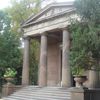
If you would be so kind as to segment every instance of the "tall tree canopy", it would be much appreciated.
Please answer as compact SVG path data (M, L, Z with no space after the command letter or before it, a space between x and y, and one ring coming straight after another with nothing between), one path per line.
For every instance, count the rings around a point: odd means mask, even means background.
M20 26L20 24L24 22L31 14L35 14L40 10L41 4L41 0L11 0L10 4L11 2L11 6L8 8L6 10L10 16L12 20L12 29L15 33L16 30L16 34L20 33L19 35L21 36L21 33L17 30L19 30Z
M81 20L79 21L76 19L73 20L71 25L70 27L72 34L71 33L72 37L72 41L71 54L70 52L71 56L71 65L75 72L75 67L77 70L77 67L85 68L85 69L89 68L89 69L94 66L95 66L100 69L100 62L99 64L100 60L100 1L98 0L76 0L75 3L77 13L79 16Z
M99 22L100 25L100 0L76 0L75 2L75 6L79 15L82 17L82 20L87 20L89 22L93 22L91 21L95 22Z
M12 23L11 25L11 20L8 14L3 11L0 11L0 79L4 76L3 75L6 69L9 68L15 69L15 70L21 67L21 55L22 57L20 50L20 43L19 38L16 34L11 31ZM0 85L2 81L0 80Z
M18 47L20 46L19 40L17 36L16 34L15 36L15 34L11 32L11 20L8 15L8 14L2 11L0 11L0 66L1 68L8 67L17 67L19 65L20 59L19 60L20 55L20 51Z

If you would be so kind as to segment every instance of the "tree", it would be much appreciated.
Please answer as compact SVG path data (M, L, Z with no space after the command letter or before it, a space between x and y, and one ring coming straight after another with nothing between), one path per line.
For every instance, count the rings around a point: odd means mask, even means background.
M75 69L75 67L79 67L87 69L93 68L91 67L95 66L95 70L100 70L100 62L99 64L100 60L100 9L99 11L100 7L100 1L98 0L76 0L75 4L77 13L80 17L81 21L79 21L76 19L73 20L70 27L70 31L72 32L72 44L71 51L70 55L71 53L70 59L71 57L71 63L72 69Z
M79 15L81 16L82 20L88 21L89 22L100 23L100 0L76 0L75 2L75 6L77 10L76 10Z
M11 20L8 14L3 11L0 11L0 78L4 76L3 75L6 69L9 68L16 69L20 67L21 67L21 54L19 46L20 47L19 37L13 33L12 34L11 27Z
M0 27L1 25L0 34L0 67L4 67L2 68L7 67L13 67L13 68L17 65L18 67L19 63L19 59L20 60L19 58L20 54L20 51L18 47L20 46L19 39L13 32L12 34L10 28L11 30L11 21L7 13L6 13L2 11L0 11Z
M100 26L93 27L89 27L89 26L85 24L85 25L82 23L76 23L78 22L74 23L71 25L72 39L71 55L71 64L74 68L75 67L79 66L86 69L90 69L94 64L97 68L98 67L100 66L99 64L100 58L100 36L98 35L98 31L100 31L99 28L100 30Z
M35 14L40 10L41 4L41 0L11 0L10 4L12 5L8 8L6 10L10 16L12 20L12 31L16 32L16 34L19 34L17 35L22 36L22 33L18 31L21 26L20 26L31 14Z

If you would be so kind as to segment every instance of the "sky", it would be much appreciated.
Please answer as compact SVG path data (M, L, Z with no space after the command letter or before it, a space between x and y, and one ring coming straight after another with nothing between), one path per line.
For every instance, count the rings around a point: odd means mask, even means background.
M8 6L9 5L9 1L11 0L0 0L0 9L2 9ZM73 0L56 0L59 2L64 2L71 1L75 1Z
M2 9L8 6L9 5L9 1L11 0L0 0L0 9Z

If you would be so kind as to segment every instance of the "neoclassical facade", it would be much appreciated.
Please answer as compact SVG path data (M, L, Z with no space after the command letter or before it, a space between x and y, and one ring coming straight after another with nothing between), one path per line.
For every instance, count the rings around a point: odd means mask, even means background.
M28 85L29 83L29 51L30 39L37 39L40 43L40 54L39 69L38 73L39 71L38 77L39 75L38 82L39 86L43 87L44 86L58 86L71 87L72 83L70 82L72 81L71 76L71 72L69 62L69 58L70 40L70 33L69 33L67 28L70 23L69 20L70 18L75 17L75 10L73 6L73 3L69 2L70 3L57 3L51 4L47 6L43 9L36 15L35 16L33 15L29 17L23 25L24 33L24 56L23 61L22 80L22 84L24 85Z

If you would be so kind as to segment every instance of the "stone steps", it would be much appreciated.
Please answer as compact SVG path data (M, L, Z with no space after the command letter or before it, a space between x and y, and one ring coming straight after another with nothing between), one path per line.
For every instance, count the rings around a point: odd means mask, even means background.
M26 86L28 87L24 87L20 90L14 93L7 97L1 99L6 100L70 100L70 92L68 92L66 88L56 87L43 87L43 88L32 86Z

